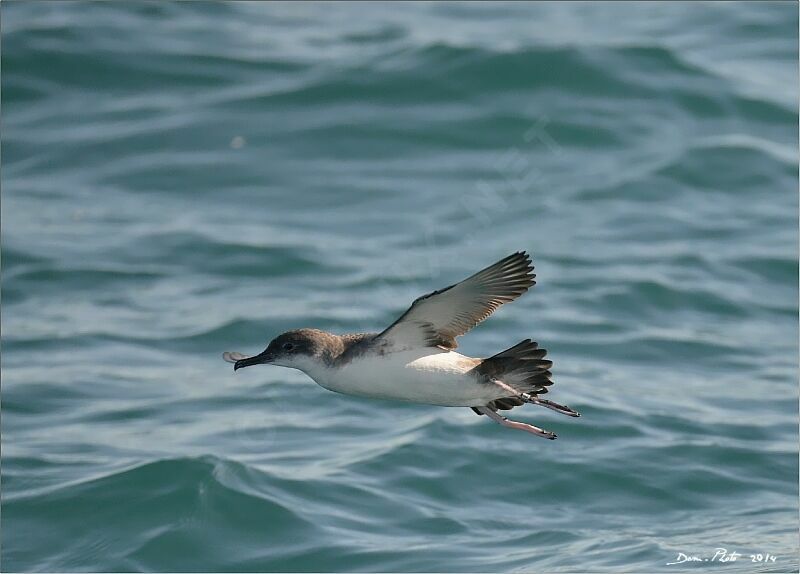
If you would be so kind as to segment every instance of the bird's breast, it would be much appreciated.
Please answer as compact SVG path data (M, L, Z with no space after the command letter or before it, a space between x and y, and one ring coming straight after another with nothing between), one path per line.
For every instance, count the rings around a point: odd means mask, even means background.
M325 373L313 377L318 384L332 391L353 395L447 406L473 406L482 405L496 397L497 391L490 385L481 382L471 370L481 361L452 352L424 349L419 350L359 357L343 365L330 369Z

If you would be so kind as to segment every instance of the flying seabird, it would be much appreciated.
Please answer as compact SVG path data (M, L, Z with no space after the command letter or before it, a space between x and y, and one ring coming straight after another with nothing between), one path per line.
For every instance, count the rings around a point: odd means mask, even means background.
M579 413L568 407L539 397L552 385L551 372L552 362L545 359L546 351L528 338L496 355L483 359L468 357L454 351L457 347L456 339L477 325L503 304L515 300L535 284L533 266L527 252L521 251L513 254L460 282L418 298L404 314L382 332L338 335L315 329L299 329L286 332L274 338L263 352L250 358L235 352L223 352L223 359L234 364L234 370L262 363L300 369L325 389L345 394L442 406L470 407L476 414L485 415L503 426L523 430L548 439L556 439L555 434L530 424L510 420L496 412L529 403L542 406L572 417L579 417Z

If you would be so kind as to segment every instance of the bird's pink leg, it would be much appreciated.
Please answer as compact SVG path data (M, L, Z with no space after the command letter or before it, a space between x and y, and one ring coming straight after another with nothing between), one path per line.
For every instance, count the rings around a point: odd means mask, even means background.
M500 415L495 411L486 407L475 407L476 410L490 417L491 419L505 427L521 430L552 440L556 438L556 434L526 423L510 420Z

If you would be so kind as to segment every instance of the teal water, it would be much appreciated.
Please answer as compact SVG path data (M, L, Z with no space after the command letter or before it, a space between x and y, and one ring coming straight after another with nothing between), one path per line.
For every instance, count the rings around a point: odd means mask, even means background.
M412 4L2 3L2 569L6 571L264 571L789 572L798 570L798 13L796 4ZM529 406L513 414L559 433L553 443L498 426L468 411L348 398L325 391L297 372L272 367L232 372L221 351L256 352L282 330L310 325L339 332L381 329L418 295L445 286L520 248L533 253L539 284L461 340L463 353L485 357L531 336L555 361L552 397L583 412L578 421ZM736 562L671 565L679 553L711 558L719 546L743 555ZM777 561L755 565L750 554L773 554Z

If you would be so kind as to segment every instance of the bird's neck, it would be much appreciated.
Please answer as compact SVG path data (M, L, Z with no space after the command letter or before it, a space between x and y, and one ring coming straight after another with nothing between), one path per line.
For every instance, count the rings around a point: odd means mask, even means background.
M316 380L332 370L337 368L369 350L369 342L375 337L375 333L356 333L340 335L320 331L317 336L317 343L314 350L313 356L308 358L303 365L298 367L311 377Z

